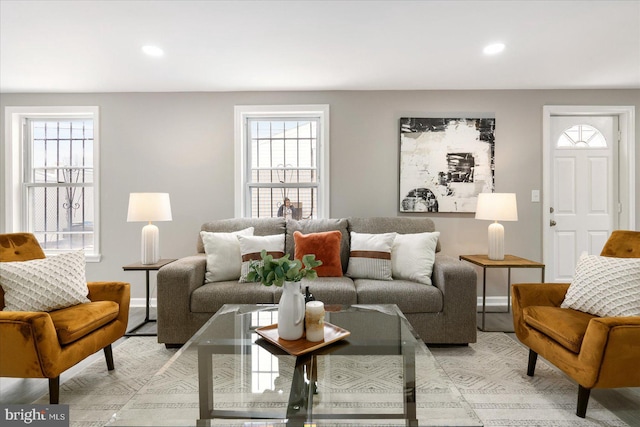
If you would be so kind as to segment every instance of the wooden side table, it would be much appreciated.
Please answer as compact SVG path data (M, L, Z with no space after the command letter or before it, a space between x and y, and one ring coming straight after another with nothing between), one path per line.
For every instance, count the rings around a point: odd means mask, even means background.
M157 319L150 319L150 271L156 271L165 265L166 265L177 260L175 259L162 259L154 264L146 264L136 263L124 266L123 267L124 271L146 271L146 315L144 321L125 333L125 336L157 336L157 332L155 333L135 332L148 323L157 322Z
M541 281L544 282L545 274L545 264L540 263L512 255L505 255L504 260L490 260L487 255L461 255L458 259L467 261L483 268L483 284L482 307L482 318L480 330L485 331L486 299L486 272L488 268L508 268L508 300L507 313L510 313L511 297L511 268L541 268Z

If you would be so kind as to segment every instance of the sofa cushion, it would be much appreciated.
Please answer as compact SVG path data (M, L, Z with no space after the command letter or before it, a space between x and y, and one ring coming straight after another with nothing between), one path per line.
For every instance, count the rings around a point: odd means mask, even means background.
M391 253L391 249L397 233L384 233L380 234L360 233L351 231L351 235L349 264L347 268L347 276L354 278L384 280L392 280Z
M443 307L443 296L441 291L437 288L433 286L428 286L418 283L404 280L384 281L364 279L356 279L354 282L357 293L358 304L396 304L402 312L406 314L413 313L437 313L442 311Z
M250 227L234 232L229 233L201 231L200 236L204 245L205 252L207 256L205 278L205 283L233 280L237 280L241 274L241 255L240 244L237 236L243 235L248 236L253 235L254 227Z
M341 234L338 230L333 231L304 234L298 231L294 232L295 252L295 259L302 261L302 258L306 255L311 254L315 255L315 259L322 261L322 265L313 268L317 273L318 277L341 277L343 273L340 256Z
M295 256L295 249L294 232L298 231L304 234L337 230L341 232L342 236L340 246L340 257L343 273L345 273L348 265L349 255L350 250L349 245L349 233L347 229L348 223L346 219L310 219L301 221L291 220L287 220L286 227L286 231L285 252L290 254L292 260Z
M240 251L242 263L240 279L240 283L246 283L250 265L253 262L259 262L262 266L261 252L264 250L276 259L280 258L284 256L284 244L285 234L277 234L268 236L238 236L240 247Z
M191 297L191 312L204 313L215 313L225 304L274 304L274 290L275 286L265 286L260 283L239 283L236 281L227 281L208 284L199 287L192 292Z
M259 235L264 236L285 233L285 227L286 223L284 218L233 218L229 219L217 220L205 223L201 227L201 231L218 232L235 232L249 227L253 227L254 231L253 235ZM198 235L197 248L198 253L203 253L204 249L202 239Z
M119 311L119 304L113 301L95 301L50 312L49 314L53 322L60 344L65 345L75 341L87 335L117 318Z
M400 234L411 234L436 231L434 223L430 218L422 217L418 218L412 217L374 217L370 218L348 218L348 228L350 232L353 231L361 233L387 233L394 232ZM436 252L440 252L440 244L439 241L436 247Z
M406 234L397 234L392 247L391 254L392 274L394 279L399 279L412 281L428 285L432 284L431 278L435 259L435 252L440 232L424 232L426 233Z
M345 276L340 277L319 277L313 280L302 280L300 283L302 293L307 285L316 300L324 302L326 304L337 304L348 305L357 303L356 289L354 285L353 280ZM275 288L275 301L278 302L283 292L282 288Z
M595 316L579 311L550 306L530 306L523 309L523 318L526 324L535 329L550 337L556 341L561 345L574 353L578 354L587 328L590 321Z
M5 311L51 311L89 302L85 271L85 257L83 251L75 251L45 258L26 261L4 262L0 265L0 286L4 289Z

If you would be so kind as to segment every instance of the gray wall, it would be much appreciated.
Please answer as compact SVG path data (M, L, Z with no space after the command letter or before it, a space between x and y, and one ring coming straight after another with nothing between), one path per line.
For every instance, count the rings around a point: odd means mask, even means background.
M141 223L125 222L129 192L170 192L174 221L159 223L162 256L178 258L194 253L198 230L204 221L233 217L234 144L233 111L235 105L266 104L330 104L331 117L331 216L398 216L398 186L399 118L409 116L453 116L496 113L496 191L518 193L519 222L505 222L506 252L542 262L541 203L530 203L531 189L542 189L542 106L547 105L636 105L636 123L640 125L640 90L575 90L505 91L368 91L173 93L57 94L1 94L3 158L5 133L4 106L95 105L100 107L101 133L101 200L102 262L87 265L88 280L123 280L133 283L133 297L144 297L144 274L140 272L122 272L122 266L139 260ZM432 214L441 238L443 252L450 255L486 253L488 222L475 220L472 214ZM488 295L506 295L504 279L496 272L490 277ZM513 270L513 281L539 281L539 270ZM4 175L2 171L0 190L4 205ZM640 149L636 148L636 169L640 163ZM636 188L640 188L640 173L636 173ZM640 225L640 215L636 205L636 223ZM4 208L0 224L4 227ZM637 128L636 147L640 138Z

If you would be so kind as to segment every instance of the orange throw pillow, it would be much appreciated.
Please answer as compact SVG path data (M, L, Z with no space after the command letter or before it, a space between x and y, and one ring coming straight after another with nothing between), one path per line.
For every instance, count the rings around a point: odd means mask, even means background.
M322 265L315 268L319 277L339 277L343 276L340 255L340 246L342 234L339 230L332 231L304 234L296 230L293 235L295 247L295 253L294 258L301 260L304 255L310 254L314 254L316 259L322 261Z

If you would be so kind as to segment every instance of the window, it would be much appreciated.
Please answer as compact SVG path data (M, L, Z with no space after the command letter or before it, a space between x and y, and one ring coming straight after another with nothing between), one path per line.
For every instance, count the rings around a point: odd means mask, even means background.
M329 216L328 177L329 142L328 135L329 112L328 105L313 106L236 106L236 217L274 217L279 216L296 219L325 218Z
M48 254L72 250L84 250L88 261L99 261L98 216L98 125L97 108L48 107L44 108L9 108L7 110L7 121L10 125L10 142L7 148L6 164L11 171L8 175L6 195L7 199L6 228L9 232L25 231L34 233L43 249Z
M602 134L594 127L587 125L576 125L566 129L558 139L557 144L557 148L606 148L607 144L606 140Z

